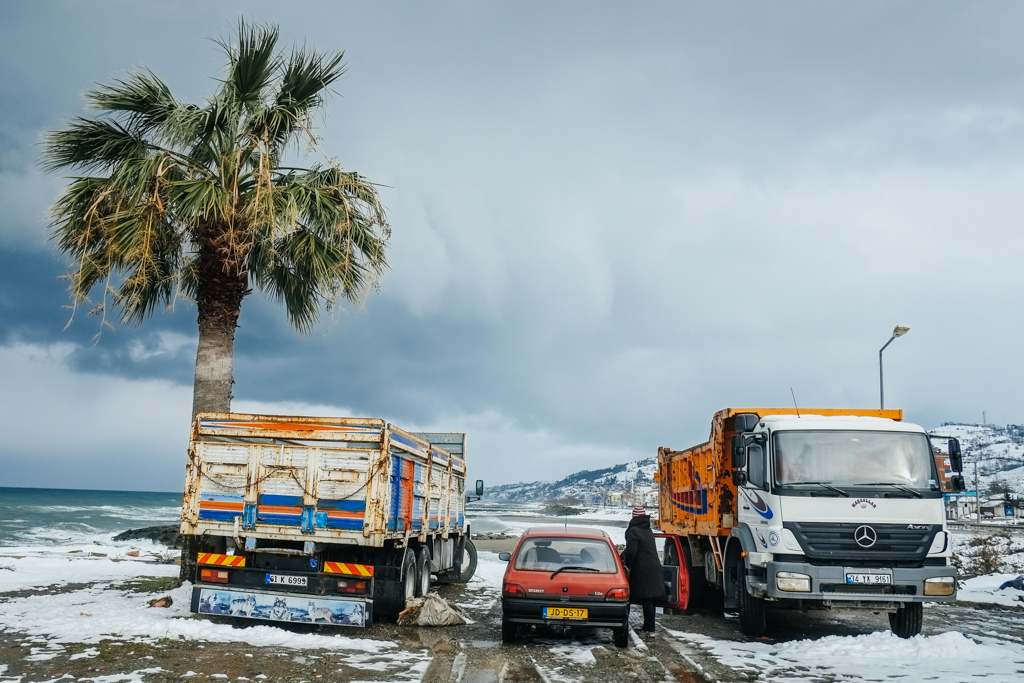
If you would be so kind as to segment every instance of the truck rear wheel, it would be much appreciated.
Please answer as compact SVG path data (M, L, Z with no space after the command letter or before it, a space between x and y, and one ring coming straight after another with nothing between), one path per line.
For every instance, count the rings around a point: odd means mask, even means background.
M889 620L891 629L894 634L901 638L910 638L920 634L922 631L923 619L923 603L905 603L895 612L889 614Z
M457 581L460 583L468 583L475 573L478 563L478 557L477 550L471 540L466 538L461 563L461 573Z
M429 593L431 584L430 554L426 546L421 546L416 553L416 597L421 597Z
M385 551L385 558L386 566L382 567L381 578L376 578L374 582L374 613L388 619L394 619L403 610L409 597L415 597L416 589L416 556L414 550L407 548ZM387 574L395 578L389 580L382 577Z
M766 609L764 600L749 594L746 581L747 571L745 564L742 560L737 563L736 574L737 580L736 585L739 619L741 629L744 634L754 637L763 636L766 630Z

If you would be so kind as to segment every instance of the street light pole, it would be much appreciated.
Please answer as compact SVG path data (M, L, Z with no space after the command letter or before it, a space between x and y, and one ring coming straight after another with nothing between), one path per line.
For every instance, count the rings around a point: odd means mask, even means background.
M879 365L880 387L880 409L884 409L884 389L883 370L882 353L889 344L898 337L902 336L910 330L909 326L897 325L894 329L892 336L880 350L879 353Z

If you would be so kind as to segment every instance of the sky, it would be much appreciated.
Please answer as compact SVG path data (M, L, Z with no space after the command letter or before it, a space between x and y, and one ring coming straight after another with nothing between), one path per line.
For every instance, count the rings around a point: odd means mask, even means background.
M390 269L361 306L340 306L308 336L293 332L279 306L254 294L244 301L235 348L235 411L381 417L407 430L466 432L470 477L494 484L547 479L655 455L659 446L684 448L707 440L712 413L726 407L783 406L874 409L879 403L878 352L898 323L912 328L884 351L886 404L927 429L952 421L1024 424L1024 367L1020 360L1024 193L1024 6L1016 3L369 2L41 2L0 4L0 486L180 491L183 482L197 335L194 306L185 300L132 328L72 310L62 275L69 265L49 239L47 211L67 181L38 169L40 137L85 112L82 92L144 66L163 76L180 99L201 103L214 89L225 63L214 38L230 37L239 18L280 24L282 44L344 51L348 69L317 128L325 151L378 184L391 222Z

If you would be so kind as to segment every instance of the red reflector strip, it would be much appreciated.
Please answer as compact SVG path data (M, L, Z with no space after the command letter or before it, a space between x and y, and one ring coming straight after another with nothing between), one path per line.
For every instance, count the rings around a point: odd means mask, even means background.
M245 567L245 560L244 556L236 555L227 555L211 553L198 553L198 564L206 565Z
M371 565L365 565L349 563L324 562L324 571L328 573L334 573L345 574L355 576L372 577L374 574L374 567Z
M204 581L222 583L228 583L229 572L224 570L206 569L201 569L200 574L200 580Z

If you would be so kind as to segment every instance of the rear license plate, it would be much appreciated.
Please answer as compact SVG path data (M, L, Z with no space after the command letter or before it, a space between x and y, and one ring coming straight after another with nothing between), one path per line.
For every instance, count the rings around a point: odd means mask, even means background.
M308 585L307 581L307 577L303 576L272 574L266 574L265 583L273 585L281 585L305 587Z
M846 573L846 584L864 584L869 585L892 584L892 576L887 574L873 574L851 573Z
M548 607L544 607L543 618L550 619L588 619L588 609L582 608Z

